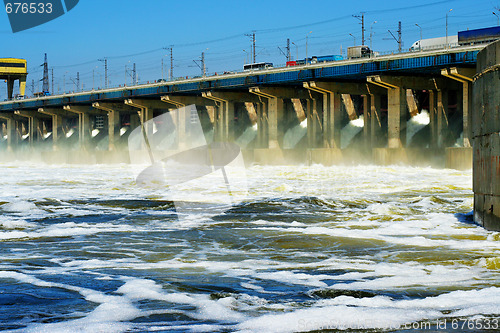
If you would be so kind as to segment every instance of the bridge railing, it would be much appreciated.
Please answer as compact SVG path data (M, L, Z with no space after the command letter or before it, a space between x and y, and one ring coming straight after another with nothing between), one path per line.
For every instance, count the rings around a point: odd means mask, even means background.
M220 72L207 73L205 77L211 80L215 79L219 80L227 87L249 83L241 78L244 76L261 76L261 82L274 83L304 79L303 75L310 75L302 69L317 69L324 66L329 67L321 71L323 74L330 73L330 77L337 77L341 75L353 75L352 67L355 67L354 73L357 74L368 71L377 71L377 65L384 64L384 61L390 61L390 66L399 69L418 67L425 67L429 60L428 57L434 55L434 52L441 54L450 52L468 55L466 60L469 62L475 59L468 59L475 56L471 53L459 51L457 47L451 47L448 49L438 49L420 53L420 51L409 51L402 52L392 51L375 54L371 57L380 61L373 63L365 58L351 59L347 59L335 61L328 61L287 67L285 64L276 64L272 69L262 70L245 71L242 69ZM194 84L197 88L204 77L200 75L188 76L176 77L171 80L143 80L133 85L128 85L120 83L108 86L107 88L99 87L96 89L86 89L78 91L67 91L63 93L55 94L51 96L56 98L65 97L69 95L79 95L101 93L105 93L122 90L147 88L164 83L168 84L173 82L190 87ZM362 61L364 63L361 68L355 66L359 66ZM25 99L35 100L31 96ZM466 47L466 51L474 46ZM406 59L416 56L416 59ZM383 67L389 69L385 64ZM432 61L436 61L433 56Z

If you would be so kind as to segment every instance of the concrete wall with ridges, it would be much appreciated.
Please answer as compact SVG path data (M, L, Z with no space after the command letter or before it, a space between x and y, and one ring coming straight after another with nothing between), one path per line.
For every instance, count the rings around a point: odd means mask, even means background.
M472 125L473 131L473 176L474 206L474 220L489 230L500 230L500 72L497 67L500 63L500 41L491 44L478 54L477 72L479 74L474 82L473 91Z

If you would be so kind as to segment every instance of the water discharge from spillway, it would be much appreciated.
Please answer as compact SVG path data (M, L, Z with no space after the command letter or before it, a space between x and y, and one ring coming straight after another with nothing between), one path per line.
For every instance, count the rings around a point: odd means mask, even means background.
M443 320L489 318L499 316L500 286L497 277L500 261L499 235L471 224L472 197L470 172L396 166L253 166L247 169L248 195L243 201L217 215L202 208L190 210L179 220L171 198L189 195L191 189L180 187L168 190L136 186L134 175L144 169L138 165L46 165L42 163L3 163L0 178L3 188L0 200L0 235L2 307L0 322L3 328L39 331L110 331L115 332L165 330L182 331L266 331L289 332L329 329L396 329L408 323ZM210 183L198 183L198 191L210 197L225 198L224 188L212 187Z
M415 134L430 124L430 116L428 110L423 109L421 112L414 116L410 118L407 122L407 146L411 143L413 138Z
M39 162L2 162L0 205L0 281L2 309L0 328L30 331L123 331L286 332L330 330L363 331L404 329L405 325L427 322L436 327L437 323L456 320L493 320L500 315L500 284L497 277L500 266L500 236L472 223L471 171L395 166L250 166L241 174L234 174L226 164L238 150L233 144L209 143L191 109L189 118L165 116L132 131L128 140L133 164L93 165L50 165ZM341 140L348 145L363 130L364 119L351 120L342 130ZM307 135L307 119L291 129L285 142L294 147ZM428 124L428 113L422 112L406 124L409 138ZM248 143L257 135L258 127L254 125L243 131L236 142ZM187 129L180 133L170 126L185 123ZM177 150L182 132L184 137L183 150ZM165 146L177 148L163 152L155 148ZM221 147L227 154L219 155Z

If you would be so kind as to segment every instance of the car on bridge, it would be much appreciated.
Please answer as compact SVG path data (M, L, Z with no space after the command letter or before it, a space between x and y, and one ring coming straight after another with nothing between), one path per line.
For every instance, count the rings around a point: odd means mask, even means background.
M244 71L263 70L273 68L273 64L268 62L261 62L259 63L245 64L243 68Z

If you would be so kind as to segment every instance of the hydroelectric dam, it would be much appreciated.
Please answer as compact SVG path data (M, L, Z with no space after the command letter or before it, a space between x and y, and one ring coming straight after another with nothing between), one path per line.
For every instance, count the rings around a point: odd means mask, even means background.
M264 164L309 163L321 163L327 165L355 161L381 164L404 163L423 165L428 164L469 170L472 166L471 127L472 79L476 72L477 53L485 46L480 44L428 51L422 51L322 62L289 67L255 70L147 84L0 102L0 111L2 156L7 159L21 159L33 157L33 151L41 151L44 162L127 162L127 137L134 128L160 114L187 105L195 104L207 136L207 141L235 141L240 145L247 161Z

